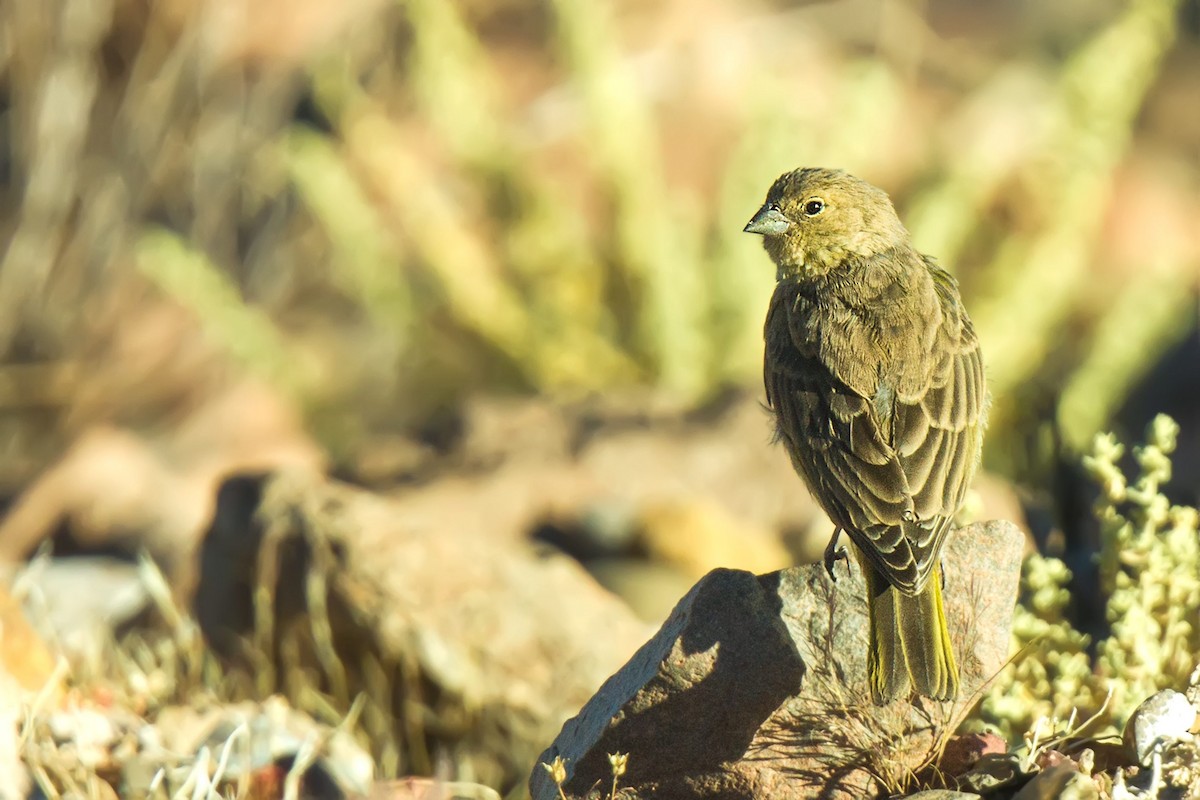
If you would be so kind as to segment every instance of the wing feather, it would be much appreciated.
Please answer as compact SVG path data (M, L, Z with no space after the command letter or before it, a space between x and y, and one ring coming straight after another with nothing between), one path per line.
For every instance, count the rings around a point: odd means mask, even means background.
M986 395L982 363L976 336L961 306L953 280L935 266L929 266L943 321L936 331L923 391L902 396L893 389L880 409L879 392L846 385L822 359L819 343L812 339L811 307L800 301L795 287L780 283L772 300L765 329L766 347L764 377L769 405L776 413L778 436L785 441L796 467L821 505L902 593L917 594L929 579L978 461L981 437L986 415Z

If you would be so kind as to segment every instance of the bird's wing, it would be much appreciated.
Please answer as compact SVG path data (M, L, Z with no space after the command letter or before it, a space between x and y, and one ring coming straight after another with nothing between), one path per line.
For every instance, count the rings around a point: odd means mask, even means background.
M951 519L961 506L978 463L986 417L987 393L979 344L970 322L962 311L956 289L948 275L934 273L945 319L938 329L933 352L937 354L923 391L911 394L897 393L891 420L889 441L905 475L916 519L902 526L916 565L915 587L923 586L935 564L951 524Z
M930 373L921 391L896 392L883 412L863 388L850 386L824 363L814 344L798 333L796 312L789 313L790 300L778 292L768 313L764 375L769 405L776 411L780 436L786 440L795 464L834 522L845 529L894 587L911 594L923 588L936 563L952 517L961 504L978 458L986 394L978 342L958 303L952 280L948 276L947 321L938 331Z

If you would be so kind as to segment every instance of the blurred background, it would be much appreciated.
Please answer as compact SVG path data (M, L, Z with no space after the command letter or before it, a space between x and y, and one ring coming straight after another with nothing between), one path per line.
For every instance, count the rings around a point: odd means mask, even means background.
M0 6L0 557L20 564L48 540L59 555L151 553L169 575L186 574L223 478L243 471L323 470L395 500L435 536L471 526L508 542L532 538L567 550L654 621L702 572L719 563L765 569L818 555L830 530L771 441L760 385L762 321L775 276L758 239L740 233L776 175L799 166L840 166L890 191L918 246L955 273L983 343L994 402L978 496L969 514L1015 518L1050 552L1088 562L1092 495L1077 462L1098 430L1135 440L1157 411L1181 423L1172 497L1195 505L1200 487L1200 12L1196 0L929 1L537 0L16 0Z

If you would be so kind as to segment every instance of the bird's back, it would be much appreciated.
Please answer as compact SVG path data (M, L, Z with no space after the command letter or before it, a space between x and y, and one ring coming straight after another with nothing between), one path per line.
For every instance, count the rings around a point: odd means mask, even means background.
M890 583L906 594L921 591L938 557L952 518L961 505L978 460L986 406L986 392L978 344L951 276L908 247L856 260L829 274L778 283L767 315L764 376L769 404L776 413L778 433L808 487L835 523L847 531Z

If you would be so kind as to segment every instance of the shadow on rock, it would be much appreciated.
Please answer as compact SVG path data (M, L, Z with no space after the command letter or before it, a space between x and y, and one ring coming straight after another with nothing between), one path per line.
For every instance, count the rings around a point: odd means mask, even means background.
M608 753L630 754L621 785L632 794L669 800L689 798L845 798L871 796L922 766L935 754L941 737L956 727L974 702L974 693L1004 664L1024 542L1023 534L1008 522L970 525L952 537L945 551L947 614L962 670L962 691L958 701L942 703L919 698L875 706L867 693L865 586L856 565L832 582L820 565L792 568L758 577L742 571L716 570L700 581L680 602L663 627L564 727L540 761L564 760L567 770L566 791L578 797L611 782ZM535 800L550 800L558 789L540 765L533 771L529 785Z

